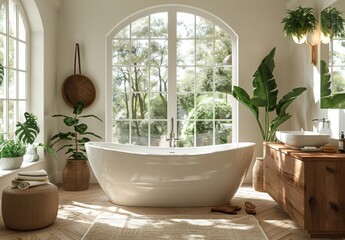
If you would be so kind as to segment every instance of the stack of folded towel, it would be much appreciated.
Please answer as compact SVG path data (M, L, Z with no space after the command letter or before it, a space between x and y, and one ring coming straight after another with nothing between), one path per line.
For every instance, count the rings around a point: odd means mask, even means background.
M29 171L23 171L18 173L18 175L12 182L11 188L26 189L30 188L30 187L42 185L49 183L49 181L48 176L46 171L42 169L43 170Z

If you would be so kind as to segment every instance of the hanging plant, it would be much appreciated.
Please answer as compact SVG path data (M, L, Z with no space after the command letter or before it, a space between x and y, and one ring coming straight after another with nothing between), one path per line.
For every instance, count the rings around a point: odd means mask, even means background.
M299 40L300 40L308 33L313 33L316 28L317 21L314 14L314 9L312 8L299 6L299 7L294 10L287 10L287 15L286 17L282 19L282 23L284 23L284 27L283 31L284 31L286 37L292 38L294 36Z
M342 12L338 11L336 8L330 7L328 7L321 11L321 29L322 33L326 36L330 36L331 40L334 37L342 37L345 35L344 26L345 21L343 17L342 16Z

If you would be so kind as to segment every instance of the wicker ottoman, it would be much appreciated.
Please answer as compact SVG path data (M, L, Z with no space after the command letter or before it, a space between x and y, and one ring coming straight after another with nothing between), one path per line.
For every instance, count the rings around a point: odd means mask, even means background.
M58 211L58 191L56 186L52 184L44 184L46 185L32 187L26 190L12 189L9 187L2 191L2 212L4 223L9 229L18 230L33 230L43 228L52 224L53 224L56 219Z

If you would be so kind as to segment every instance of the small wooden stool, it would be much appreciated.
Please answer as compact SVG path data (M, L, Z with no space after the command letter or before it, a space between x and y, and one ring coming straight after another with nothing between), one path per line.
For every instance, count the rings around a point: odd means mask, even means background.
M58 205L59 201L58 196L58 190L56 186L50 183L44 185L32 187L24 190L8 188L4 189L2 195L2 214L4 222L7 228L15 230L33 230L43 228L53 224L56 219L58 211Z

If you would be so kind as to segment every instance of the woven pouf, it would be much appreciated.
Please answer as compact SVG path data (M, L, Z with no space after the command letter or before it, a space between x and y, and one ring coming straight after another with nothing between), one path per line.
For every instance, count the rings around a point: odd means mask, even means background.
M36 186L25 190L13 189L9 187L3 190L2 197L2 214L4 222L7 228L15 230L33 230L43 228L52 224L53 224L56 219L58 211L58 190L56 186L52 184L44 184L46 185Z

